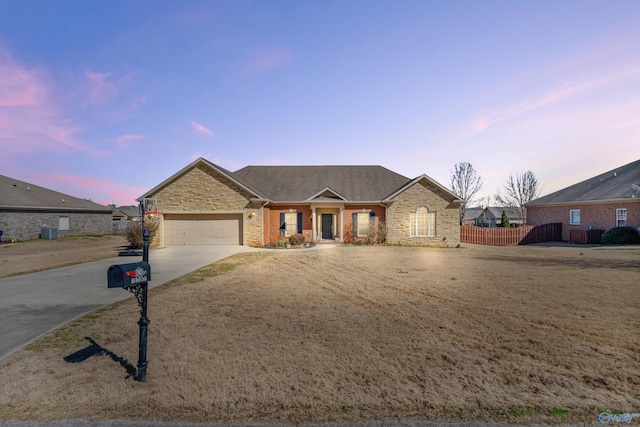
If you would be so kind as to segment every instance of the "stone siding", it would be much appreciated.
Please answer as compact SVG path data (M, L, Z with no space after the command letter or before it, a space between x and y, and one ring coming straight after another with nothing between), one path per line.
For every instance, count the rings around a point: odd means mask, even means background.
M387 209L387 242L392 244L413 245L448 246L457 246L460 242L459 207L458 203L452 203L451 197L435 186L430 184L427 180L422 180L396 196L393 202ZM429 237L410 237L410 214L416 212L419 207L425 207L436 214L436 229L435 236Z
M261 208L261 203L256 202L250 203L246 207L243 219L244 229L244 233L243 244L251 246L262 246L262 238L263 231L262 227L263 219L263 212ZM251 218L249 217L249 213L253 214Z
M244 235L242 239L244 245L260 246L262 242L262 212L260 203L250 202L253 195L214 170L204 165L199 165L178 178L151 196L157 198L158 210L163 213L197 213L202 214L225 213L242 213Z
M0 213L0 230L3 230L2 240L14 239L21 240L28 240L40 238L41 228L54 228L58 229L58 237L62 237L72 235L88 235L113 234L112 213L73 213L50 211L5 211ZM59 230L59 217L69 217L69 230Z
M637 230L640 226L640 199L626 202L580 204L559 206L530 206L527 210L527 219L529 225L540 225L550 223L562 223L562 241L568 241L571 229L589 230L590 228L598 230L607 230L616 226L616 209L627 209L627 225ZM570 210L580 210L580 225L570 225Z

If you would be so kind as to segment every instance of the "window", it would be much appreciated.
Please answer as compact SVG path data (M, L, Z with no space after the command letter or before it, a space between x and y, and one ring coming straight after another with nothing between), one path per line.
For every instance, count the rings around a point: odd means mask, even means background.
M364 237L369 236L374 234L373 228L375 224L375 212L359 212L352 214L353 230L353 235L357 237Z
M58 229L61 231L68 231L69 229L69 217L67 216L60 216L59 219L59 225Z
M627 209L617 209L616 212L616 227L622 227L627 225Z
M280 234L283 236L288 237L298 233L302 233L302 212L280 212Z
M570 210L570 225L580 225L580 210L578 209L576 210Z
M435 236L436 228L436 216L435 212L431 212L425 207L419 207L415 213L410 213L410 236L415 237L425 237L429 236L431 237Z

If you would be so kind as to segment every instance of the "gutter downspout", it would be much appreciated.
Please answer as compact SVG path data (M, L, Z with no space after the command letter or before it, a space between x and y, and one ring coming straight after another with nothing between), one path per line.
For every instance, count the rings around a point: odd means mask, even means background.
M388 231L388 211L387 213L388 207L388 203L386 204L382 202L379 202L379 205L383 207L384 207L385 219L386 234L385 237L385 243L387 243Z
M265 234L265 230L264 232L265 226L265 224L264 207L267 206L269 203L268 199L266 202L261 205L261 215L262 219L261 236L262 245L264 248L265 242L265 238L264 240Z

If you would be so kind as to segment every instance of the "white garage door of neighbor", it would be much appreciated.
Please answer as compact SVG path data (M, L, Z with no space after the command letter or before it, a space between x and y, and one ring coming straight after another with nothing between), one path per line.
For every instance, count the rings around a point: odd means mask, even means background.
M241 239L241 215L166 215L164 223L164 245L197 245L220 244L237 245L242 244Z

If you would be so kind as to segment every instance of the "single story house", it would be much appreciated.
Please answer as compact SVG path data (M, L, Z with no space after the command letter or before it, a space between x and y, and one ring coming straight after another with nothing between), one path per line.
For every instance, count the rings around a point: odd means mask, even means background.
M2 239L6 240L10 239L27 240L39 238L43 228L57 229L57 235L61 237L66 235L81 234L95 235L112 233L112 209L87 200L78 198L42 187L8 177L0 175L0 228L3 232Z
M633 162L578 183L535 200L525 205L527 209L529 225L540 225L548 223L562 223L562 240L569 241L571 229L588 230L607 230L614 227L623 226L631 226L640 232L640 160Z
M140 210L139 206L121 206L113 209L113 221L140 221Z
M477 207L469 208L465 213L464 224L470 225L474 225L479 227L492 228L499 226L502 220L502 212L504 211L509 221L510 226L513 227L523 225L523 221L519 209L514 207L487 207L483 208Z
M343 241L350 236L363 238L382 229L386 232L386 242L394 244L452 246L459 244L459 198L449 190L424 174L412 180L380 166L250 166L231 172L202 158L199 158L140 197L139 201L152 200L157 212L156 218L161 221L159 232L159 245L212 244L234 244L260 246L297 234L303 235L306 241Z
M478 221L478 218L480 218L484 212L485 208L483 207L469 207L465 212L463 219L463 225L477 225Z

